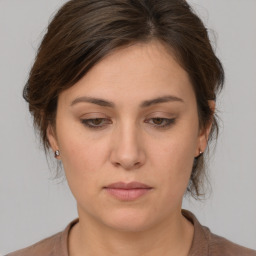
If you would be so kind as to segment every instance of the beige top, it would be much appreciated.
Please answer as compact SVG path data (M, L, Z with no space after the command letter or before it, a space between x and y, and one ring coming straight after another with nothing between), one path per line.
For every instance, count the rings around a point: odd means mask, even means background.
M224 238L211 233L207 227L201 225L194 215L190 212L186 210L182 210L182 214L190 221L194 224L194 235L192 245L188 256L256 256L256 251L238 245L231 242ZM68 236L69 232L74 224L75 224L80 220L76 219L69 224L63 232L60 232L31 246L9 254L5 256L68 256Z

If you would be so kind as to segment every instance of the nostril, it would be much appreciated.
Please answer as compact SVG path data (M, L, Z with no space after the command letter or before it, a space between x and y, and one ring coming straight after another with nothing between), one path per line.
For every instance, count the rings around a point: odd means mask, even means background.
M121 164L120 162L116 162L113 164L117 167L123 166L125 169L129 170L135 168L137 168L141 166L141 162L137 162L133 164L127 164L129 163L125 164L126 163Z

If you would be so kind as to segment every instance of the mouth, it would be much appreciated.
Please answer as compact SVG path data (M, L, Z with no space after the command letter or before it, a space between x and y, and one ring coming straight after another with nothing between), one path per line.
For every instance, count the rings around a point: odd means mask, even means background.
M133 182L127 183L121 182L117 182L104 187L103 189L111 196L119 200L124 201L132 201L137 199L145 195L154 188L152 187L147 185L139 182Z

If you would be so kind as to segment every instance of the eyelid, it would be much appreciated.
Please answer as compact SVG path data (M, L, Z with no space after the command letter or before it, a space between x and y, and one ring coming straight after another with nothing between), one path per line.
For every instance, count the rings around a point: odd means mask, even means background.
M168 128L174 124L176 120L176 118L168 118L158 117L154 117L152 118L148 118L146 121L146 123L149 123L148 120L161 119L165 121L166 123L163 125L152 124L152 126L160 129Z
M175 117L174 113L167 112L163 111L158 111L154 112L151 112L148 116L147 114L147 119L152 118L165 118L170 119L168 118L173 118Z
M95 117L97 118L83 118L81 119L81 123L86 126L93 129L98 129L103 128L107 125L106 124L102 125L92 125L88 123L91 121L93 121L98 119L99 120L110 120L106 118L101 118ZM113 122L107 122L108 124Z
M97 119L104 118L108 118L107 115L100 112L92 112L82 115L81 119Z

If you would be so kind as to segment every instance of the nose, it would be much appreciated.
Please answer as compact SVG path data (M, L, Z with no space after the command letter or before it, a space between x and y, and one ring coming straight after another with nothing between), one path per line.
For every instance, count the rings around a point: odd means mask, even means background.
M146 156L145 158L145 153L143 149L143 145L142 145L138 130L135 126L127 125L126 126L115 131L114 136L111 154L110 159L111 163L117 167L121 167L126 170L131 170L136 169L142 166L145 162Z

